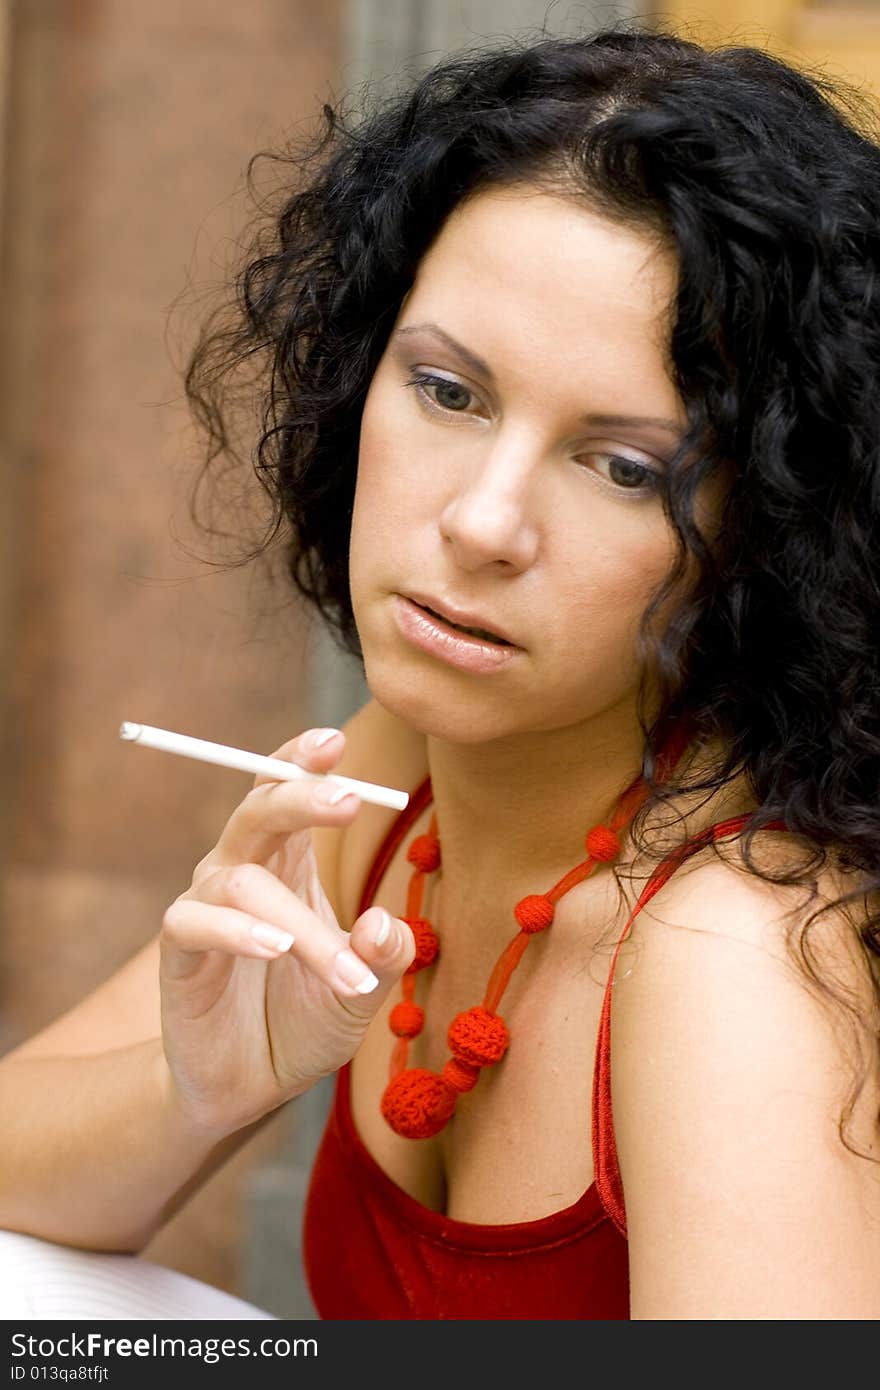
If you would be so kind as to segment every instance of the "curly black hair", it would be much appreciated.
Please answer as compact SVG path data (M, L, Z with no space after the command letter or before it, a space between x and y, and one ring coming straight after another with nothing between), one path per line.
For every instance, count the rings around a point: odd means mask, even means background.
M661 698L649 708L645 683L638 702L650 796L631 827L636 844L652 808L683 791L711 793L743 772L758 807L739 838L747 870L775 883L812 885L829 861L852 888L811 915L793 945L810 981L848 1010L853 1025L865 1020L850 991L818 969L809 934L824 913L841 907L877 997L880 938L880 154L874 108L846 83L802 73L754 47L705 48L672 33L620 25L581 38L541 37L453 53L405 89L355 113L326 104L318 133L280 157L288 187L237 279L235 309L209 320L187 370L186 391L209 440L208 460L237 456L228 421L239 369L265 405L254 467L274 509L264 548L285 528L285 565L290 578L349 653L360 655L347 575L362 403L405 294L447 215L466 197L488 186L528 182L578 200L610 218L658 237L676 253L679 271L668 367L687 410L689 430L670 468L662 503L677 542L676 563L643 618L639 648ZM683 715L726 751L701 782L657 781L657 759L669 730ZM750 847L759 828L782 819L808 855L800 866L760 867ZM720 469L728 480L720 529L710 544L694 524L693 499L703 480ZM672 599L662 632L652 631L652 616ZM850 1115L869 1067L866 1061L844 1113Z

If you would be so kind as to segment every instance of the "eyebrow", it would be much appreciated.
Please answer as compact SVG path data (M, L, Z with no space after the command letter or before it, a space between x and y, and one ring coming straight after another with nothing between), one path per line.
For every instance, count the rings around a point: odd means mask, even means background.
M421 324L409 325L395 330L395 337L419 333L430 333L456 354L472 371L485 377L491 384L495 385L495 378L487 362L457 340L435 323L426 322ZM649 426L662 429L680 438L686 428L674 420L664 418L592 413L580 417L583 423L603 427L628 427Z

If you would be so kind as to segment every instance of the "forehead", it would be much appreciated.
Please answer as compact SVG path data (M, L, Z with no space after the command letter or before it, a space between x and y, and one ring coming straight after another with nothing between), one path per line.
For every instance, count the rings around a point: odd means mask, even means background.
M676 256L652 234L621 225L569 198L525 185L486 189L464 200L447 219L421 263L410 295L408 319L421 310L454 313L459 327L510 344L524 340L544 349L564 350L572 362L582 351L593 360L597 340L620 345L631 362L630 353L642 343L652 357L666 354L677 279Z

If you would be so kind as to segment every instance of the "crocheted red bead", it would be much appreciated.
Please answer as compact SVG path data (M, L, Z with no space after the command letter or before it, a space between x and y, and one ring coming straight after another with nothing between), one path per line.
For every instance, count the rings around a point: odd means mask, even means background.
M396 1004L390 1012L389 1023L391 1031L398 1037L413 1038L421 1032L424 1022L424 1012L421 1007L410 1001L405 1000Z
M471 1090L479 1079L480 1071L479 1067L468 1063L454 1057L448 1060L442 1068L441 1075L449 1085L459 1092L466 1092Z
M555 905L546 895L540 894L527 896L518 902L514 909L514 915L522 930L527 933L532 934L542 931L551 925L554 919Z
M421 918L403 918L412 930L415 939L416 953L415 958L405 973L411 974L432 964L439 954L439 942L429 921Z
M406 859L422 872L427 873L435 871L441 863L441 851L439 842L437 838L428 834L424 834L415 838L407 850Z
M459 1060L477 1066L491 1065L501 1060L509 1044L509 1034L503 1020L479 1005L456 1016L450 1025L447 1036L449 1048Z
M403 1071L387 1085L382 1097L381 1108L383 1116L394 1131L403 1137L415 1139L431 1137L440 1131L454 1112L457 1094L442 1077L428 1070L419 1068Z
M616 833L607 826L600 824L591 829L587 834L585 842L588 854L594 859L604 861L610 861L616 858L620 851L621 847L620 841Z

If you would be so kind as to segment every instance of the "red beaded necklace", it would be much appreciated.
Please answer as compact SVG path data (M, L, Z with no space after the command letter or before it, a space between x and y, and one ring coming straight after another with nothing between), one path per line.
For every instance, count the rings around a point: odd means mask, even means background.
M397 1041L392 1051L389 1079L381 1100L381 1112L392 1129L403 1137L415 1139L436 1136L453 1115L458 1095L474 1088L482 1067L500 1063L510 1043L509 1033L503 1019L496 1012L504 992L533 935L547 929L553 921L556 903L571 889L589 876L599 862L611 862L621 851L619 832L627 827L650 791L641 775L621 794L608 824L600 823L586 833L587 859L573 868L547 893L528 895L517 902L513 913L519 929L500 956L490 976L482 1004L455 1016L446 1038L452 1055L439 1074L423 1068L406 1068L410 1041L424 1029L424 1010L414 1002L415 973L435 963L441 947L432 924L421 914L425 878L438 869L442 860L435 813L427 832L414 838L405 857L414 867L407 893L406 920L416 939L416 956L402 979L402 999L390 1010L389 1025ZM679 723L658 757L657 782L662 782L676 766L693 733L687 721Z

